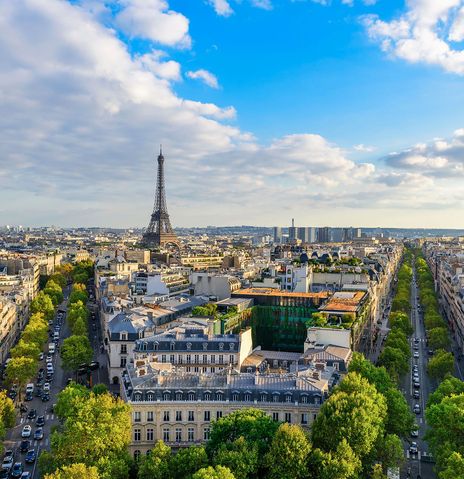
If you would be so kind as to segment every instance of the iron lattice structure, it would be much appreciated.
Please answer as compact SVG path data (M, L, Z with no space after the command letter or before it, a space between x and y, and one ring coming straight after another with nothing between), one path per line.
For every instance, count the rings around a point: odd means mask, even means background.
M158 166L156 192L154 207L149 224L143 236L142 243L149 248L156 248L170 243L178 245L178 239L172 228L167 208L165 190L164 163L164 157L160 147L160 153L157 160Z

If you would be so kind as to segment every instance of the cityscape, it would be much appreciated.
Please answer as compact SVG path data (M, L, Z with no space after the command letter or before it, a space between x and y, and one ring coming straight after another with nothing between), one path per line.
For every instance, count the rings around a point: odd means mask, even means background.
M464 0L377 1L197 0L22 0L0 2L0 73L0 145L0 437L2 460L0 479L464 479L464 288L463 117L450 91L461 85ZM373 108L374 90L383 92ZM388 115L396 101L395 120ZM345 81L334 89L333 78ZM408 103L400 103L409 87Z

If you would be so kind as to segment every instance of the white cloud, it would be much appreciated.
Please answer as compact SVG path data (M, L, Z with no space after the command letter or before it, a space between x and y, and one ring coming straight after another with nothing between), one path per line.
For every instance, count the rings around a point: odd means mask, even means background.
M440 66L446 71L462 75L464 74L464 50L454 43L464 40L464 0L412 0L407 3L408 9L403 15L388 22L383 21L376 15L365 16L363 21L371 38L379 43L382 49L395 57L403 59L412 63L423 63Z
M259 8L266 10L271 10L273 7L271 1L272 0L251 0L251 4L256 7Z
M188 71L186 74L189 78L199 80L206 84L208 86L215 89L219 89L219 84L216 76L212 73L204 69L201 69L196 71Z
M358 144L353 147L354 150L360 152L369 153L375 151L376 148L375 147L362 144Z
M189 21L185 16L177 12L170 10L167 2L163 0L120 0L120 3L123 7L121 11L116 15L115 22L117 26L131 37L138 37L148 39L169 46L190 47L191 41L190 37L188 33L189 27Z
M153 51L138 57L138 59L142 67L155 74L155 76L169 80L178 81L181 77L181 67L179 63L173 60L165 61L160 61L166 56L164 52L157 51Z
M213 7L216 13L221 16L226 16L226 17L231 15L234 13L232 7L231 9L230 3L226 0L209 0L209 2Z

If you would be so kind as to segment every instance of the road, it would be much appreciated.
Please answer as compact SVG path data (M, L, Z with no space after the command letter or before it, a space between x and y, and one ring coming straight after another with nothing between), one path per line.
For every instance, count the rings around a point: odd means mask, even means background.
M416 442L419 450L418 455L411 455L409 452L409 445L407 442L405 451L406 461L402 473L402 477L415 479L420 477L422 479L433 479L437 477L433 470L433 465L422 460L424 453L428 453L428 446L424 439L426 430L425 409L429 394L433 391L433 387L427 374L428 352L428 348L426 342L426 334L422 314L419 309L419 299L418 301L419 290L416 282L415 269L413 269L413 279L411 285L411 311L410 318L414 331L411 340L411 350L419 352L419 358L412 357L410 361L410 368L411 372L404 378L401 385L405 396L412 410L417 403L420 407L420 414L415 414L419 432L419 438L411 438L410 441ZM420 396L419 400L413 397L414 389L412 378L413 365L418 365L418 369L420 388L419 390ZM415 337L419 340L417 342L413 341Z

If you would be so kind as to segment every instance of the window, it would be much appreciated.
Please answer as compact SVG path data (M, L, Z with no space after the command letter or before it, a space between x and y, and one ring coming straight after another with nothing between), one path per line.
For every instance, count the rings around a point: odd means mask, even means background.
M199 367L194 367L194 372L197 373L199 372Z
M203 349L205 352L208 348L208 344L207 343L203 343Z
M285 413L285 422L290 423L291 423L291 413Z
M141 412L139 411L135 411L133 415L134 421L135 422L141 422Z
M307 425L308 423L308 414L306 413L302 413L301 416L301 424L303 425Z
M176 411L176 421L182 421L182 411Z
M165 422L169 422L170 420L170 411L164 411L163 418L163 419Z
M191 367L187 367L186 370L187 372L191 372Z
M204 353L202 362L205 364L207 363L207 355L205 354Z
M152 411L148 411L147 414L147 422L153 422L154 418L154 412Z
M163 441L166 442L170 442L170 432L169 428L164 428L163 431Z
M153 344L153 350L157 351L159 348L159 344L160 343L156 342L154 343Z
M260 398L261 402L266 402L267 400L267 394L265 393L261 393Z
M244 396L244 401L246 402L250 402L251 400L251 394L249 393L245 393Z
M128 337L128 333L126 332L120 332L120 340L125 341L127 341Z
M175 397L176 397L176 401L180 401L183 399L183 395L182 392L176 392Z
M272 415L273 420L275 421L279 421L279 413L277 412L273 412Z
M169 401L170 399L171 394L168 392L164 392L163 395L163 400L165 401Z
M232 364L233 364L235 360L235 356L231 354L230 356L229 354L229 363Z
M147 401L150 401L151 402L155 400L155 394L152 392L148 392L146 396Z
M122 368L126 367L127 362L127 358L125 357L121 357L120 360L120 367Z
M285 398L285 402L289 403L292 402L292 395L290 394L286 394Z
M207 392L208 393L204 393L204 400L206 401L210 401L211 399L211 394Z
M215 372L215 367L211 367L210 369L212 374L213 373Z
M154 429L152 428L148 428L146 431L146 440L149 441L153 441L154 439Z
M202 367L202 372L205 373L207 372L207 367Z
M216 416L217 421L218 419L222 418L223 414L222 411L217 411Z
M211 364L215 364L215 355L211 355Z
M161 358L161 362L164 363L166 363L166 355L164 354L162 354Z
M234 343L230 343L229 346L229 348L231 351L234 350Z
M219 345L219 350L222 351L223 351L224 347L224 343L221 342Z
M204 411L204 421L210 421L211 416L210 411Z
M300 399L301 403L306 404L308 399L307 395L302 395Z
M176 442L181 442L182 440L182 429L180 428L176 428L175 432L176 438Z
M221 353L221 355L219 355L219 364L222 364L220 365L224 364L224 357Z
M190 343L187 343L186 347L188 351L189 350L190 352L192 345L192 343L188 342Z
M188 434L188 439L187 437L188 442L193 442L194 440L194 428L188 428L187 432Z
M140 450L135 450L134 453L134 460L137 461L140 459L140 454L141 454Z
M127 354L127 345L125 344L121 344L120 349L120 353L123 354Z
M175 363L175 358L174 354L171 354L170 357L170 363L173 364Z
M195 393L191 392L189 392L188 396L188 400L190 401L194 401L195 399Z
M199 363L199 356L197 353L194 357L194 363L197 364Z
M223 399L223 394L222 392L218 392L217 394L216 392L216 400L218 401L222 401Z
M138 429L134 429L134 442L137 442L141 440L141 430L137 428Z
M205 441L209 440L210 430L210 428L204 428L203 431L203 438Z
M317 416L317 414L313 414L313 421L315 421Z
M171 351L175 350L175 344L176 343L172 342L170 344L170 349Z
M194 421L194 411L188 411L188 421Z
M279 402L279 394L273 394L273 402Z
M188 354L186 356L186 363L189 364L191 363L191 356L192 355Z
M320 403L320 397L316 397L318 396L314 397L314 403L315 405L319 405Z
M239 394L237 393L233 393L232 396L232 401L238 401L239 399Z

